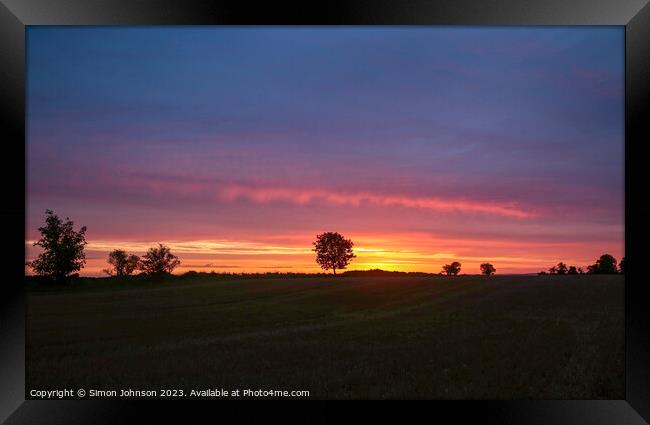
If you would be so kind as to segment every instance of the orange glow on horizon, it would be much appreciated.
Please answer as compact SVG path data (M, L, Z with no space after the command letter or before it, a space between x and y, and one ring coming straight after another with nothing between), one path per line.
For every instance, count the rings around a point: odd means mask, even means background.
M462 273L477 274L481 263L489 262L495 265L498 273L531 273L546 269L560 261L583 268L595 261L599 255L608 252L620 260L623 250L623 242L587 249L584 244L532 243L482 240L445 240L417 234L398 234L394 235L372 235L352 237L357 258L352 261L346 270L357 270L380 269L390 271L421 272L439 273L444 264L454 261L462 262ZM191 270L208 272L212 271L224 273L305 272L309 273L322 272L314 260L315 255L312 250L313 235L284 237L285 243L266 243L262 241L203 240L183 241L160 241L171 248L172 252L180 258L181 264L174 272L180 274ZM159 241L133 241L98 240L89 242L86 248L87 264L80 274L86 276L103 276L108 252L114 249L122 249L140 256ZM39 251L32 245L34 241L28 240L26 246L28 261L36 257ZM282 240L281 235L270 239ZM26 266L26 273L31 273Z

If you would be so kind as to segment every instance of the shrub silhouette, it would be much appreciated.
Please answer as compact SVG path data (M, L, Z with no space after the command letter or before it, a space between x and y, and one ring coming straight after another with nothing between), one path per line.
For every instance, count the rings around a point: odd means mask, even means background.
M316 241L313 243L316 254L316 261L320 266L324 270L332 269L335 275L337 269L345 269L351 260L357 256L352 251L353 243L350 239L345 239L342 235L336 232L325 232L316 236Z
M156 248L150 248L144 256L140 260L137 267L145 274L151 276L170 274L180 263L180 261L177 256L173 255L167 246L161 244Z
M448 276L453 275L458 275L461 269L461 264L458 262L452 262L451 264L445 265L442 268L443 272L445 272Z
M127 276L132 274L137 269L140 258L135 255L129 255L123 250L116 249L109 253L108 258L108 262L112 267L104 270L104 272L111 276Z
M86 226L82 227L76 232L73 227L74 223L68 218L62 220L50 209L46 210L45 226L38 229L41 234L41 238L33 246L40 246L43 250L36 259L28 264L36 274L54 279L60 282L71 274L80 270L86 264L84 249L87 243L85 239Z
M480 265L480 267L481 273L488 276L492 275L496 273L496 270L494 266L490 263L484 263Z
M567 267L565 263L561 262L556 265L548 269L548 272L544 271L539 272L538 275L549 275L547 274L556 275L564 275L566 274L571 275L580 274L584 274L584 270L580 267L572 266Z
M618 270L616 266L617 262L613 256L609 254L603 254L596 262L595 264L588 266L588 273L593 274L617 274Z
M568 268L565 263L561 262L558 263L558 264L549 268L549 274L555 275L556 274L562 275L567 274L569 269Z

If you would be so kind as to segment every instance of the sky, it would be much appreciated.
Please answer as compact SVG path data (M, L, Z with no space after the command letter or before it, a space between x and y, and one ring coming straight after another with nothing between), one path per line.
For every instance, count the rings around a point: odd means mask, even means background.
M450 261L461 261L463 273L478 273L481 262L492 262L499 273L530 273L546 269L560 261L584 267L606 252L620 259L624 254L624 27L28 27L27 34L27 185L26 255L29 261L40 252L33 245L47 209L87 227L87 263L81 275L102 275L108 251L119 248L140 255L160 241L169 246L182 262L177 271L256 272L318 272L312 243L322 231L336 231L353 240L357 256L348 268L437 272Z

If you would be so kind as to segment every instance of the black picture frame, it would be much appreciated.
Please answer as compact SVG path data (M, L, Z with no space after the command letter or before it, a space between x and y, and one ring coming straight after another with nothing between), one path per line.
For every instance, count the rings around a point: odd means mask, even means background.
M275 410L286 418L326 417L329 411L308 403L309 416L299 416L293 405L265 402L261 409L252 409L245 405L221 401L217 408L212 402L178 401L167 403L156 401L25 401L25 338L24 247L25 213L25 28L31 25L214 25L236 24L257 25L414 25L625 25L625 233L626 269L625 285L626 339L626 400L466 401L433 401L404 408L385 405L364 406L361 413L366 421L371 416L404 420L416 409L427 418L449 417L455 422L482 422L506 424L642 424L650 422L650 320L648 284L642 274L642 258L646 258L650 229L648 220L650 209L645 202L648 174L643 148L650 140L648 107L650 103L650 6L646 0L547 1L487 0L482 1L460 0L434 1L422 0L398 2L388 0L305 3L283 7L276 2L258 3L228 1L212 2L193 0L180 1L22 0L0 0L0 102L3 120L2 182L5 194L1 214L6 227L4 248L5 270L1 295L2 309L0 320L0 419L12 424L23 423L85 424L137 422L151 423L158 418L192 423L202 417L215 420L227 410L241 420L264 419Z

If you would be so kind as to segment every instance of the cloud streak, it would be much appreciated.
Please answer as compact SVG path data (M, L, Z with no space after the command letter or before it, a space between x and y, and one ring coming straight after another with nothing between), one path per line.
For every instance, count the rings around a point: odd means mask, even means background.
M238 200L245 200L256 203L285 202L302 205L318 202L322 202L332 205L356 207L366 205L386 207L398 207L422 209L440 212L463 212L493 214L518 218L526 218L534 216L534 213L519 208L513 203L492 203L467 199L447 199L432 197L412 197L397 195L389 195L367 192L349 193L320 189L301 189L270 187L250 187L232 184L217 188L217 198L223 201L232 202Z

